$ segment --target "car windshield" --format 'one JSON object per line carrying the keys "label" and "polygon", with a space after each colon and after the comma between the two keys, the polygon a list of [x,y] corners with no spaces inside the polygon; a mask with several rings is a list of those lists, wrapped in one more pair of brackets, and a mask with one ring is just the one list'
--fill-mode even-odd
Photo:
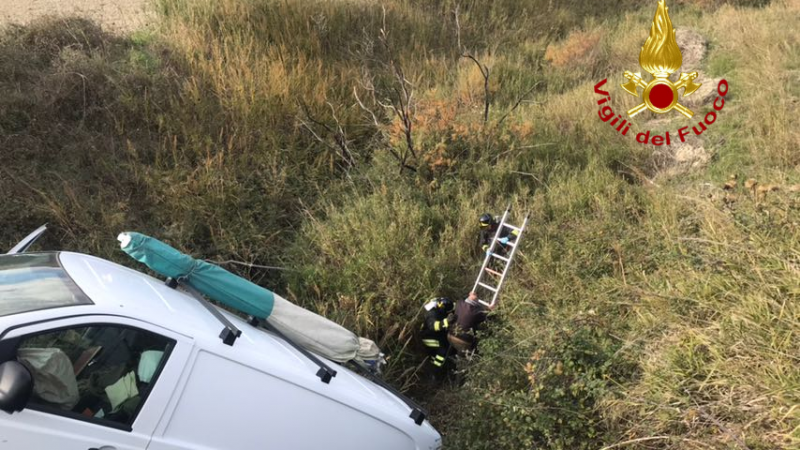
{"label": "car windshield", "polygon": [[0,256],[0,316],[4,316],[42,309],[93,303],[80,290],[60,265],[57,254],[53,253],[5,255]]}

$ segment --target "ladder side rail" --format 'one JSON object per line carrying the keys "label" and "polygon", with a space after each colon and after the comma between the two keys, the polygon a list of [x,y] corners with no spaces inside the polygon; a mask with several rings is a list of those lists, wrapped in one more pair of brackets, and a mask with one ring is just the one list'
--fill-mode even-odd
{"label": "ladder side rail", "polygon": [[490,308],[494,308],[498,300],[499,294],[506,277],[510,268],[518,246],[522,239],[523,234],[528,222],[529,217],[527,215],[520,229],[519,234],[516,239],[517,243],[512,249],[509,255],[507,264],[501,276],[501,278],[497,286],[497,289],[494,294],[490,303],[480,301],[481,303]]}
{"label": "ladder side rail", "polygon": [[[518,246],[514,246],[511,251],[508,257],[508,261],[504,269],[499,282],[497,290],[494,294],[491,302],[488,306],[493,308],[497,303],[500,291],[510,268]],[[528,220],[528,216],[527,215],[522,225],[519,229],[520,230],[516,240],[518,245],[521,242],[524,231],[527,225]]]}
{"label": "ladder side rail", "polygon": [[[478,278],[475,282],[475,284],[472,288],[472,292],[475,292],[483,276],[483,273],[489,265],[489,261],[491,261],[492,255],[497,239],[500,234],[502,227],[498,226],[497,231],[492,239],[492,241],[488,251],[484,257],[480,272],[478,272]],[[507,208],[500,220],[501,224],[505,222],[508,212],[510,208]]]}
{"label": "ladder side rail", "polygon": [[484,264],[482,267],[473,290],[473,293],[477,288],[480,285],[494,292],[499,290],[500,286],[498,285],[496,289],[485,285],[481,281],[484,274],[488,270],[490,258],[495,258],[504,262],[504,266],[503,273],[506,270],[511,260],[496,253],[494,251],[500,239],[500,235],[504,227],[508,227],[507,220],[509,211],[510,213],[510,204],[501,219],[498,226],[498,230],[492,240],[491,246],[485,258]]}
{"label": "ladder side rail", "polygon": [[490,247],[487,254],[486,254],[478,276],[474,285],[471,292],[476,292],[484,272],[490,261],[492,252],[493,252],[499,236],[508,215],[510,208],[509,206],[505,211],[502,217],[499,225],[494,237],[491,242]]}

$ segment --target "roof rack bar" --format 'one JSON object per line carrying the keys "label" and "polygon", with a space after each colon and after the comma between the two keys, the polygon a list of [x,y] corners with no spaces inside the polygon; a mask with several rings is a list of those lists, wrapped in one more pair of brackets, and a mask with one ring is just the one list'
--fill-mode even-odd
{"label": "roof rack bar", "polygon": [[224,327],[219,336],[222,341],[225,345],[233,346],[237,338],[241,336],[242,332],[219,311],[212,305],[196,290],[186,283],[183,283],[179,280],[170,277],[164,282],[169,288],[176,289],[180,286],[184,290],[192,297],[196,300],[218,320],[222,323]]}
{"label": "roof rack bar", "polygon": [[248,316],[247,322],[254,327],[262,327],[278,336],[307,358],[316,364],[319,368],[316,374],[324,384],[329,384],[331,379],[337,375],[337,371],[330,367],[316,356],[287,337],[266,320],[252,316]]}
{"label": "roof rack bar", "polygon": [[387,390],[405,403],[406,405],[412,409],[409,417],[412,418],[417,425],[421,425],[428,416],[428,412],[413,400],[403,394],[372,372],[358,365],[362,369],[364,375],[372,381]]}

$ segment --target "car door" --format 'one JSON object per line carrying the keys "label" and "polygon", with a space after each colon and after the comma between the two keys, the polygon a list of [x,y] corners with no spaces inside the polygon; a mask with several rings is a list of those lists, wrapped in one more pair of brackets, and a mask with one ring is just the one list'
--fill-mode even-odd
{"label": "car door", "polygon": [[47,321],[13,327],[5,332],[0,340],[0,360],[5,361],[16,359],[33,374],[33,396],[23,411],[12,415],[0,413],[0,450],[141,450],[146,448],[181,375],[192,346],[191,339],[147,323],[115,316],[82,316],[69,319]]}

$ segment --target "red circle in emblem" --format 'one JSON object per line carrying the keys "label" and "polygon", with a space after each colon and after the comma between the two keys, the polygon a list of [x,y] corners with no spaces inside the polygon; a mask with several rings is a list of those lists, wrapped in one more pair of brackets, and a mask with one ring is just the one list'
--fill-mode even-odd
{"label": "red circle in emblem", "polygon": [[659,109],[667,109],[672,103],[674,98],[674,94],[671,88],[665,84],[658,84],[651,89],[649,93],[649,100],[653,106]]}

